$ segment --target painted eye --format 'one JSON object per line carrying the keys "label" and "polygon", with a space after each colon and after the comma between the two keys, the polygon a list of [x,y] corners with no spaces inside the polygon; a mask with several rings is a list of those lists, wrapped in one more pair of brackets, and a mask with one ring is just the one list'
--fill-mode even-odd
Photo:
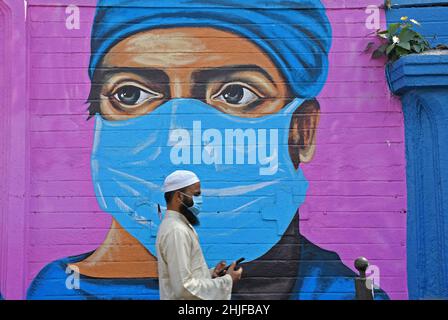
{"label": "painted eye", "polygon": [[254,92],[248,88],[240,84],[227,84],[214,98],[219,101],[225,102],[231,105],[235,105],[239,106],[243,105],[247,105],[261,98]]}
{"label": "painted eye", "polygon": [[136,106],[142,103],[151,99],[160,97],[160,95],[144,90],[136,86],[127,85],[118,89],[113,96],[117,100],[121,103],[127,106]]}

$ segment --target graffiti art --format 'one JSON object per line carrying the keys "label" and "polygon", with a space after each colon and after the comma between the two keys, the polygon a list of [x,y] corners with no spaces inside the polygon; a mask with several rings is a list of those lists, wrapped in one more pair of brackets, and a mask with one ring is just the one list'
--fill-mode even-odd
{"label": "graffiti art", "polygon": [[[323,4],[318,0],[246,0],[171,0],[161,1],[125,0],[99,0],[92,29],[89,74],[91,85],[88,121],[95,121],[94,143],[91,152],[91,176],[99,207],[113,217],[112,227],[103,243],[95,251],[51,262],[37,275],[28,291],[28,299],[159,299],[155,239],[161,219],[158,208],[165,209],[162,188],[163,179],[176,169],[193,170],[201,179],[204,204],[197,230],[207,263],[212,266],[223,259],[230,261],[244,257],[245,276],[233,289],[232,299],[355,299],[354,272],[343,263],[338,254],[320,247],[301,234],[299,225],[300,209],[306,197],[309,184],[301,165],[311,162],[316,149],[316,138],[320,115],[318,96],[326,82],[329,64],[328,56],[332,43],[332,30]],[[376,288],[375,299],[388,299],[387,293]]]}

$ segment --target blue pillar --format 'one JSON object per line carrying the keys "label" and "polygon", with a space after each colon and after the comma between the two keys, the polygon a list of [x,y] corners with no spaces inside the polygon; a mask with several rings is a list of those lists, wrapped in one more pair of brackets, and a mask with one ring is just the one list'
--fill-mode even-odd
{"label": "blue pillar", "polygon": [[448,299],[448,293],[448,51],[441,51],[425,55],[410,55],[402,58],[393,64],[387,66],[386,72],[390,88],[396,94],[401,96],[405,121],[407,172],[408,210],[407,229],[407,242],[408,286],[410,299]]}

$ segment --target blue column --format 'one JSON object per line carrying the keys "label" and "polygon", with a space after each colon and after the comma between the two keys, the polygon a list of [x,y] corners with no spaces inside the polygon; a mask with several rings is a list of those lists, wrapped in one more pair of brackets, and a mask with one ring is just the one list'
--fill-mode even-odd
{"label": "blue column", "polygon": [[410,55],[402,58],[385,69],[391,91],[401,96],[405,120],[408,202],[407,237],[408,286],[410,299],[448,299],[448,51],[425,55]]}

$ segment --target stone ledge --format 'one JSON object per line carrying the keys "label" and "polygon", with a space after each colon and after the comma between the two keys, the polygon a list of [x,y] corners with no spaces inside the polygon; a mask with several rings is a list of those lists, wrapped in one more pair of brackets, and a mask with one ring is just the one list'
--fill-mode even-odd
{"label": "stone ledge", "polygon": [[391,3],[392,9],[400,8],[405,7],[413,7],[432,6],[437,6],[446,5],[448,4],[448,0],[391,0]]}
{"label": "stone ledge", "polygon": [[401,58],[397,61],[386,66],[386,75],[389,87],[394,94],[401,95],[406,92],[418,88],[441,88],[446,87],[448,90],[448,50],[432,50],[421,54],[412,54]]}

